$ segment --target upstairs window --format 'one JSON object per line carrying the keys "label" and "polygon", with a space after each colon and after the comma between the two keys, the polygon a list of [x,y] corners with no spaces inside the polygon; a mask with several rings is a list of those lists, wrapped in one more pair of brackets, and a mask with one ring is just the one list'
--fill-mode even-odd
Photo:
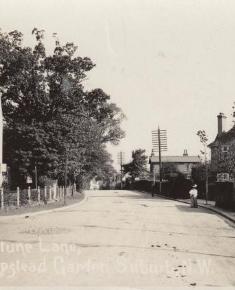
{"label": "upstairs window", "polygon": [[229,150],[229,146],[228,145],[224,145],[221,147],[223,158],[226,158],[228,156]]}
{"label": "upstairs window", "polygon": [[229,149],[229,146],[228,145],[224,145],[223,147],[222,145],[222,152],[224,153],[228,153]]}

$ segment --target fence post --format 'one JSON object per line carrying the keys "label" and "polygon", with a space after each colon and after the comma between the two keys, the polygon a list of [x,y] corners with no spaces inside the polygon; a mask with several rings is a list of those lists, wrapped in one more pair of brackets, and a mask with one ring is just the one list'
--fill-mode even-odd
{"label": "fence post", "polygon": [[28,202],[30,205],[31,201],[31,189],[29,185],[28,190]]}
{"label": "fence post", "polygon": [[76,184],[74,182],[72,186],[72,191],[71,196],[74,197],[74,193],[76,190]]}
{"label": "fence post", "polygon": [[63,198],[64,190],[64,186],[62,186],[61,189],[61,201]]}
{"label": "fence post", "polygon": [[38,186],[38,202],[40,205],[40,186]]}
{"label": "fence post", "polygon": [[4,192],[2,187],[1,190],[1,209],[4,209]]}
{"label": "fence post", "polygon": [[52,189],[50,185],[49,187],[49,198],[50,202],[52,198]]}
{"label": "fence post", "polygon": [[21,207],[20,206],[20,190],[18,186],[17,188],[17,208]]}
{"label": "fence post", "polygon": [[56,187],[54,187],[53,194],[53,199],[56,200],[56,198],[58,194],[57,195],[57,191]]}
{"label": "fence post", "polygon": [[48,187],[44,186],[44,198],[45,202],[47,198],[47,188]]}
{"label": "fence post", "polygon": [[61,187],[59,187],[58,190],[58,198],[60,201],[61,195]]}
{"label": "fence post", "polygon": [[66,203],[66,199],[65,201],[66,196],[67,188],[66,186],[63,186],[63,196],[64,206]]}

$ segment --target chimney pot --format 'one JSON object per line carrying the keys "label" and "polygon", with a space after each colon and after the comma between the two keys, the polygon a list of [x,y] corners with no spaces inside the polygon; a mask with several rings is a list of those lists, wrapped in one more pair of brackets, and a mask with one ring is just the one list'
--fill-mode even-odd
{"label": "chimney pot", "polygon": [[225,123],[226,117],[223,113],[219,113],[217,117],[218,121],[218,135],[221,135],[225,130]]}

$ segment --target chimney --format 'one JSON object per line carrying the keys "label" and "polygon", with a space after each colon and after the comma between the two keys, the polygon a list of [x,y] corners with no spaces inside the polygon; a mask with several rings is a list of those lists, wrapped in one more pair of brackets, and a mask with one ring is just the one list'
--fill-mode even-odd
{"label": "chimney", "polygon": [[225,123],[226,117],[223,113],[219,113],[218,117],[217,115],[218,123],[218,135],[221,135],[224,131],[225,133]]}
{"label": "chimney", "polygon": [[187,149],[184,149],[183,156],[188,156],[188,154]]}

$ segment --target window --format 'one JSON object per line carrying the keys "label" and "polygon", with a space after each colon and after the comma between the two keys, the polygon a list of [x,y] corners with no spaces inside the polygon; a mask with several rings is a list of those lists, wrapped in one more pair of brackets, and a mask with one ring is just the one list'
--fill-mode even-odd
{"label": "window", "polygon": [[227,158],[228,156],[229,150],[229,146],[227,145],[223,145],[221,148],[222,154],[222,158]]}
{"label": "window", "polygon": [[228,153],[229,149],[229,146],[228,145],[224,145],[223,147],[222,145],[222,152],[224,153]]}

